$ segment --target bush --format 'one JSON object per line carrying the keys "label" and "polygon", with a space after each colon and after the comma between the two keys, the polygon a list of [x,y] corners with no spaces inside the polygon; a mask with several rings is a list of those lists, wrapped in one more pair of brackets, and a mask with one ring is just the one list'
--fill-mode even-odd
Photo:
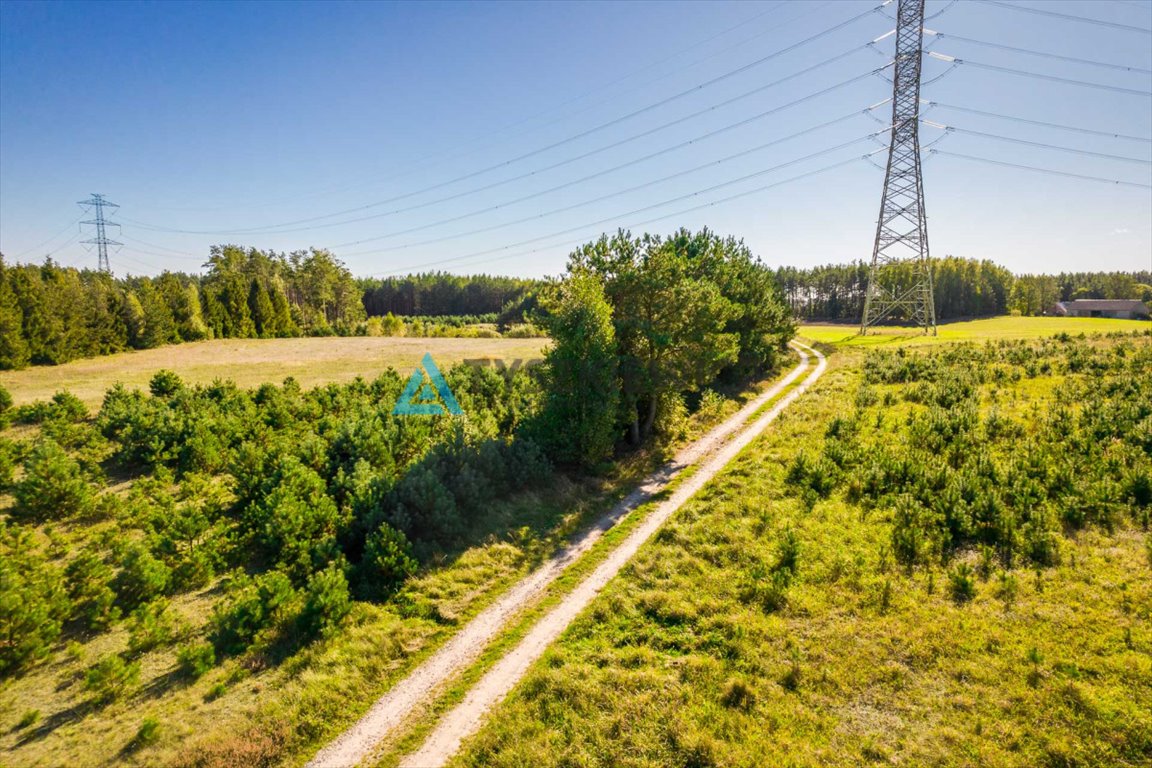
{"label": "bush", "polygon": [[9,531],[0,522],[0,677],[5,676],[46,655],[60,634],[63,622],[70,610],[61,575],[33,546],[31,535],[25,531]]}
{"label": "bush", "polygon": [[[17,458],[18,445],[15,442],[4,437],[0,437],[0,493],[5,492],[11,485]],[[0,428],[4,427],[1,421],[0,423]]]}
{"label": "bush", "polygon": [[88,409],[80,399],[63,389],[53,395],[49,412],[50,419],[74,423],[82,421],[89,417]]}
{"label": "bush", "polygon": [[174,620],[168,609],[168,601],[161,599],[156,599],[137,608],[129,618],[129,632],[128,651],[130,655],[136,656],[168,643],[172,640],[175,631]]}
{"label": "bush", "polygon": [[778,544],[777,551],[777,560],[775,566],[776,570],[784,570],[794,577],[798,569],[801,546],[798,538],[792,528],[788,528],[784,532]]}
{"label": "bush", "polygon": [[141,725],[134,737],[129,743],[127,747],[129,751],[135,751],[155,743],[159,739],[160,723],[155,717],[148,717],[143,720]]}
{"label": "bush", "polygon": [[103,704],[111,702],[123,697],[138,683],[140,667],[139,662],[127,662],[120,655],[113,655],[103,659],[88,670],[85,675],[85,689],[93,694],[95,702]]}
{"label": "bush", "polygon": [[183,388],[183,381],[177,374],[169,370],[159,370],[151,379],[149,385],[150,393],[155,397],[162,398],[172,396]]}
{"label": "bush", "polygon": [[368,537],[362,561],[358,570],[358,579],[360,592],[371,599],[382,599],[392,594],[401,586],[403,582],[417,570],[418,564],[412,555],[410,543],[404,534],[384,522],[379,528]]}
{"label": "bush", "polygon": [[13,492],[17,503],[11,513],[21,519],[40,521],[55,517],[70,517],[87,510],[92,501],[92,490],[77,461],[71,457],[53,439],[41,438],[37,442],[24,464],[25,476],[14,485]]}
{"label": "bush", "polygon": [[351,603],[347,581],[343,569],[336,563],[331,563],[326,569],[312,575],[305,589],[305,603],[296,623],[305,639],[311,639],[330,636],[351,610]]}
{"label": "bush", "polygon": [[202,642],[188,644],[180,647],[177,653],[177,659],[180,671],[184,675],[192,679],[198,679],[212,669],[216,662],[215,651],[211,643]]}
{"label": "bush", "polygon": [[132,607],[145,603],[161,595],[167,590],[171,577],[171,570],[152,554],[147,547],[140,543],[131,543],[125,548],[121,562],[122,568],[115,581],[115,588],[119,597],[127,606]]}
{"label": "bush", "polygon": [[970,565],[966,563],[961,563],[949,572],[949,584],[950,594],[954,602],[960,604],[971,601],[976,596],[976,576]]}
{"label": "bush", "polygon": [[120,616],[120,609],[115,606],[116,594],[111,586],[112,578],[112,569],[92,549],[86,549],[70,562],[65,570],[68,591],[72,601],[72,618],[79,621],[89,630],[102,631],[110,627]]}
{"label": "bush", "polygon": [[236,579],[229,590],[227,600],[216,607],[211,620],[211,641],[217,652],[224,655],[241,653],[253,642],[259,633],[281,619],[286,607],[296,596],[290,578],[282,572],[273,570],[253,580],[242,576]]}

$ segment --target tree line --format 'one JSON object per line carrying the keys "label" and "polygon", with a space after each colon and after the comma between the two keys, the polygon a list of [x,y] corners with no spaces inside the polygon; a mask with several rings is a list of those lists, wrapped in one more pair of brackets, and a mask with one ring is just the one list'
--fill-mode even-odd
{"label": "tree line", "polygon": [[328,252],[317,249],[280,254],[230,246],[213,246],[203,276],[166,272],[157,277],[116,278],[103,272],[63,267],[49,260],[42,265],[6,265],[0,258],[0,369],[22,368],[30,364],[59,364],[78,358],[211,338],[262,338],[349,333],[366,318],[360,292],[350,272]]}
{"label": "tree line", "polygon": [[[933,259],[932,267],[937,318],[942,320],[1007,314],[1042,315],[1059,301],[1094,298],[1137,299],[1152,301],[1152,272],[1087,272],[1052,275],[1017,275],[991,261],[948,257]],[[834,264],[805,269],[781,267],[775,273],[795,317],[805,320],[858,321],[861,317],[868,278],[868,266],[864,261],[851,264]],[[911,264],[897,264],[888,268],[886,281],[895,286],[910,285],[912,281]]]}
{"label": "tree line", "polygon": [[515,307],[523,297],[539,288],[545,281],[483,274],[467,276],[461,276],[440,272],[429,272],[397,277],[389,277],[380,279],[362,278],[358,284],[362,291],[365,310],[369,316],[423,316],[498,315],[510,306]]}

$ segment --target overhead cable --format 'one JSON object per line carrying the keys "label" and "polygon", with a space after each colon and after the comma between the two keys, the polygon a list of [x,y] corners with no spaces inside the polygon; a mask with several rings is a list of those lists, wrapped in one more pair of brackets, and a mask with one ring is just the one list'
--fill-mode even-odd
{"label": "overhead cable", "polygon": [[926,55],[938,60],[995,71],[1059,82],[1084,87],[1088,87],[1115,92],[1152,98],[1152,92],[1115,86],[1104,84],[1067,78],[974,61],[932,51]]}
{"label": "overhead cable", "polygon": [[1128,156],[1104,153],[1073,147],[1058,145],[1006,136],[942,124],[931,120],[921,119],[923,124],[950,132],[965,134],[1026,145],[1112,160],[1152,165],[1152,161]]}
{"label": "overhead cable", "polygon": [[1117,64],[1062,55],[984,41],[958,35],[925,29],[924,33],[942,39],[952,40],[1034,56],[1111,69],[1146,74],[1152,74],[1152,69]]}
{"label": "overhead cable", "polygon": [[921,101],[934,108],[940,108],[963,112],[1001,119],[1068,131],[1147,143],[1152,143],[1152,138],[1135,136],[1047,122],[964,107],[933,101]]}
{"label": "overhead cable", "polygon": [[995,165],[1039,172],[1047,174],[1105,183],[1121,186],[1128,186],[1148,189],[1152,189],[1152,184],[1148,184],[1100,177],[1080,174],[1028,165],[990,159],[976,156],[933,149],[931,153],[937,155],[955,157]]}
{"label": "overhead cable", "polygon": [[[122,219],[147,229],[195,234],[217,234],[250,233],[255,231],[311,222],[366,210],[438,189],[503,168],[596,133],[705,89],[815,41],[845,27],[879,10],[883,4],[866,10],[848,19],[749,63],[728,71],[697,85],[664,98],[621,116],[597,125],[558,141],[503,161],[431,186],[372,203],[324,215],[289,221],[246,230],[188,230],[151,225],[144,222]],[[840,57],[824,60],[818,64],[774,83],[779,84],[830,63]]]}
{"label": "overhead cable", "polygon": [[984,3],[1016,11],[1025,12],[1079,22],[1089,23],[1112,28],[1152,35],[1152,29],[1094,18],[1062,13],[1054,11],[1029,7],[1018,3],[1009,3],[998,0],[979,0]]}

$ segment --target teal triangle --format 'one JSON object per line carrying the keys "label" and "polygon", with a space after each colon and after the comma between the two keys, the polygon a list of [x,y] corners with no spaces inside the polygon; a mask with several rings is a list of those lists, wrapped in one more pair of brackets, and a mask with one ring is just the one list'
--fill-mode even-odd
{"label": "teal triangle", "polygon": [[393,409],[394,415],[441,415],[445,414],[462,415],[463,412],[431,356],[426,353],[419,366],[412,374],[405,388]]}

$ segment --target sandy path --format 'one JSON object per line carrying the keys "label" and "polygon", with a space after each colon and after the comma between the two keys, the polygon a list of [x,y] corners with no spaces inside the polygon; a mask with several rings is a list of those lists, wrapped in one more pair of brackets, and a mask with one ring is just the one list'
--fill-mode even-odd
{"label": "sandy path", "polygon": [[[507,693],[527,668],[637,549],[676,509],[773,420],[778,413],[824,371],[823,355],[796,343],[802,360],[786,377],[681,452],[548,561],[512,587],[453,636],[444,645],[374,703],[359,721],[326,746],[307,764],[307,768],[351,768],[366,759],[389,734],[422,707],[427,706],[445,683],[474,662],[488,645],[570,565],[591,548],[601,536],[637,506],[661,490],[685,468],[711,454],[715,454],[694,476],[663,503],[568,597],[535,627],[528,636],[479,681],[463,702],[445,716],[421,750],[403,763],[408,766],[440,765],[456,751],[462,739],[475,730],[484,712]],[[820,360],[815,372],[797,389],[730,443],[724,443],[758,409],[803,374],[809,358],[805,350],[814,352]]]}
{"label": "sandy path", "polygon": [[[472,688],[461,703],[444,715],[419,750],[401,761],[402,768],[440,768],[457,752],[463,740],[479,728],[486,713],[506,696],[531,666],[658,529],[689,499],[749,444],[794,400],[822,375],[826,367],[826,359],[817,350],[806,347],[799,350],[807,363],[806,349],[817,356],[818,365],[801,384],[739,435],[710,456],[694,475],[681,485],[664,501],[582,582],[556,607],[539,621],[522,641],[495,664]],[[796,369],[778,388],[799,374]]]}

